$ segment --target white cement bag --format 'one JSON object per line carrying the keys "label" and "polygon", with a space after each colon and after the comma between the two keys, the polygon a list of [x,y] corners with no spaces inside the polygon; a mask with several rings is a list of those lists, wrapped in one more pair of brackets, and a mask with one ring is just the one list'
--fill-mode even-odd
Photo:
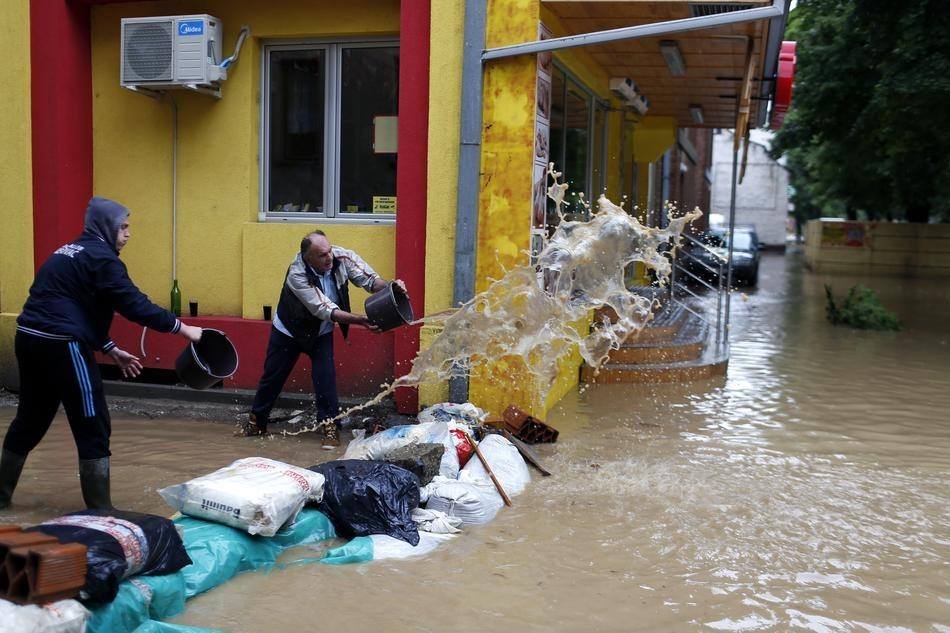
{"label": "white cement bag", "polygon": [[428,422],[430,423],[395,426],[368,437],[355,433],[355,439],[349,443],[342,459],[357,459],[380,460],[394,450],[402,447],[424,443],[441,443],[445,448],[440,465],[440,475],[451,478],[457,478],[460,469],[456,449],[445,422]]}
{"label": "white cement bag", "polygon": [[447,515],[461,519],[463,525],[472,525],[488,523],[492,520],[503,505],[503,501],[490,481],[486,485],[480,481],[460,481],[437,478],[425,487],[427,496],[426,509],[443,512]]}
{"label": "white cement bag", "polygon": [[86,628],[86,623],[91,614],[82,604],[75,600],[62,600],[42,606],[32,605],[19,605],[0,599],[0,631],[5,631],[21,633],[83,633]]}
{"label": "white cement bag", "polygon": [[396,559],[402,559],[424,555],[429,553],[445,542],[455,537],[450,534],[437,534],[425,532],[420,532],[420,541],[415,547],[406,542],[387,535],[369,535],[373,542],[373,560]]}
{"label": "white cement bag", "polygon": [[[479,444],[479,448],[500,483],[509,497],[514,497],[522,492],[530,481],[530,474],[528,466],[516,447],[508,440],[500,435],[492,434],[486,436]],[[490,488],[497,493],[487,472],[477,456],[469,460],[459,475],[459,481],[487,483]]]}
{"label": "white cement bag", "polygon": [[293,520],[307,501],[319,502],[323,495],[324,477],[319,473],[261,457],[252,457],[238,460],[224,468],[181,484],[171,486],[158,491],[169,506],[187,515],[220,523],[254,534],[273,537],[282,525]]}

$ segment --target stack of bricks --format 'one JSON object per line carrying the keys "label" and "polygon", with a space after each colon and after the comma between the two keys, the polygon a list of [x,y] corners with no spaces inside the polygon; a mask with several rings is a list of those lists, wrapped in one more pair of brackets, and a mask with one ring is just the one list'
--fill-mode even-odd
{"label": "stack of bricks", "polygon": [[558,431],[536,418],[515,406],[511,405],[504,411],[502,420],[489,420],[487,424],[506,429],[515,437],[528,444],[547,443],[555,442],[558,437]]}
{"label": "stack of bricks", "polygon": [[24,532],[21,527],[14,525],[0,525],[0,598],[19,604],[43,604],[76,596],[84,584],[87,569],[86,546],[79,543],[60,543],[56,538],[37,531]]}

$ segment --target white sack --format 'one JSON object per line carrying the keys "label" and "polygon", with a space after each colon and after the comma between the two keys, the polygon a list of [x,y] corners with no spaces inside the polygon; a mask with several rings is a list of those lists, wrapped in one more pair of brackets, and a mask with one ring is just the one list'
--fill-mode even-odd
{"label": "white sack", "polygon": [[0,599],[0,631],[5,631],[21,633],[83,633],[86,628],[86,622],[91,614],[82,604],[75,600],[62,600],[42,606],[32,605],[19,605]]}
{"label": "white sack", "polygon": [[415,508],[412,512],[411,518],[417,525],[420,532],[428,532],[438,534],[454,534],[460,532],[459,527],[462,522],[459,518],[449,516],[443,512],[429,509],[419,508]]}
{"label": "white sack", "polygon": [[425,487],[426,509],[443,512],[450,516],[460,518],[463,525],[483,524],[491,521],[503,505],[503,501],[491,482],[486,485],[480,481],[466,482],[436,478]]}
{"label": "white sack", "polygon": [[273,536],[283,524],[293,520],[307,501],[319,502],[323,495],[324,478],[321,474],[277,461],[259,457],[239,459],[225,468],[181,484],[171,486],[158,491],[169,506],[187,515],[220,523],[263,536]]}
{"label": "white sack", "polygon": [[379,460],[398,448],[424,443],[441,443],[445,448],[440,465],[440,475],[451,478],[457,478],[459,471],[459,463],[455,446],[445,422],[431,422],[422,424],[401,425],[387,429],[369,437],[365,437],[359,433],[354,433],[355,439],[349,443],[342,459],[356,459]]}
{"label": "white sack", "polygon": [[474,426],[481,422],[487,417],[487,413],[483,410],[470,403],[440,403],[431,406],[420,412],[418,416],[420,423],[438,422],[454,422],[464,424],[468,426]]}
{"label": "white sack", "polygon": [[[514,497],[522,492],[530,481],[530,474],[528,466],[516,447],[508,440],[501,435],[489,434],[481,441],[478,446],[499,482],[510,497]],[[477,456],[473,456],[459,474],[459,481],[486,483],[493,491],[497,492],[487,472]]]}
{"label": "white sack", "polygon": [[415,547],[406,542],[387,535],[369,535],[373,542],[373,560],[379,560],[395,558],[401,559],[424,555],[429,553],[448,540],[452,539],[455,535],[445,534],[437,534],[426,532],[420,532],[420,541]]}

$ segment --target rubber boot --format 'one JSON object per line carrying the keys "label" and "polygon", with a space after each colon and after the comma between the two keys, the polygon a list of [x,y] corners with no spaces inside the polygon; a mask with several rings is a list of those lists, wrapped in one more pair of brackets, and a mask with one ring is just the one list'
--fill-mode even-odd
{"label": "rubber boot", "polygon": [[88,509],[111,509],[110,482],[109,467],[110,457],[79,461],[79,469],[81,488],[84,501]]}
{"label": "rubber boot", "polygon": [[3,449],[0,453],[0,510],[9,507],[13,493],[16,487],[24,465],[26,460],[26,456],[22,456]]}

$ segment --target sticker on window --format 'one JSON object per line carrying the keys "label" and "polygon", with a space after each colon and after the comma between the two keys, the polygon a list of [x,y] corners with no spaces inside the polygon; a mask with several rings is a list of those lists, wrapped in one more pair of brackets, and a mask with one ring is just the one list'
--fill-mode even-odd
{"label": "sticker on window", "polygon": [[372,196],[372,207],[373,213],[383,213],[392,214],[396,213],[396,196]]}

